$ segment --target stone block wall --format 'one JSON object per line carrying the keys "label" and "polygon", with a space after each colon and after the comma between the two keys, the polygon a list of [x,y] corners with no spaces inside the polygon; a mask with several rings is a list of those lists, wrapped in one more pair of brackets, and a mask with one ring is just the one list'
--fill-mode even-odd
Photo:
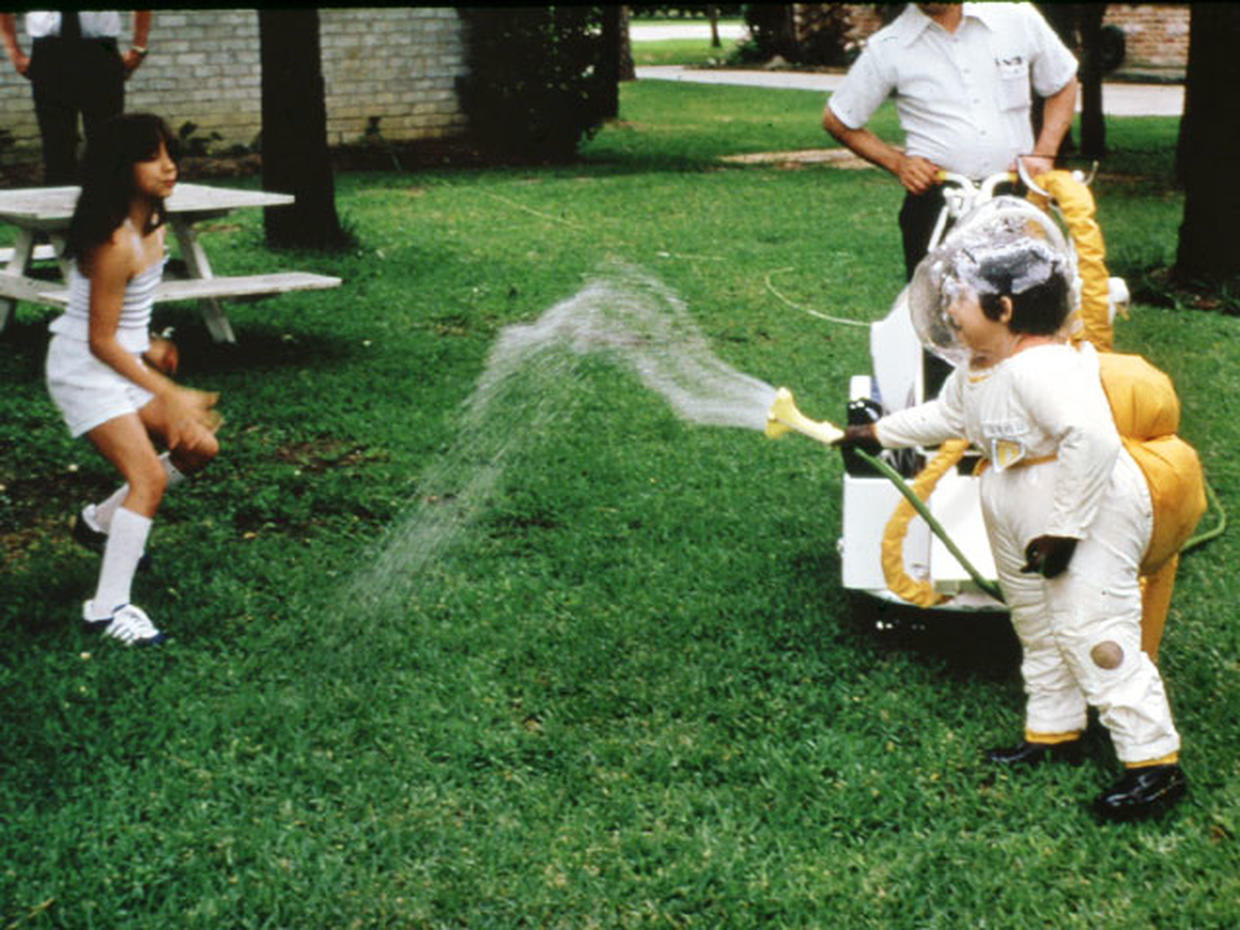
{"label": "stone block wall", "polygon": [[[334,145],[358,141],[375,117],[382,136],[389,141],[442,140],[463,136],[467,125],[456,98],[455,83],[464,68],[463,23],[452,7],[412,8],[410,7],[320,9],[320,37],[326,97],[328,143]],[[126,110],[149,111],[163,115],[175,131],[188,120],[198,125],[200,137],[215,132],[223,138],[213,146],[252,145],[261,126],[261,82],[257,10],[204,10],[154,10],[148,44],[151,53],[127,84]],[[14,72],[0,52],[0,128],[12,134],[12,144],[0,154],[6,164],[38,157],[38,135],[28,83]],[[123,14],[122,49],[129,44],[130,15]],[[30,49],[19,13],[19,33],[24,51]]]}
{"label": "stone block wall", "polygon": [[1109,4],[1104,22],[1118,27],[1124,31],[1126,55],[1122,69],[1148,69],[1177,71],[1182,74],[1187,64],[1189,29],[1189,6],[1185,3],[1170,4]]}
{"label": "stone block wall", "polygon": [[331,145],[357,141],[371,119],[378,116],[381,135],[392,141],[453,138],[464,135],[467,127],[455,90],[456,78],[464,74],[463,24],[453,7],[324,10],[321,14],[321,38],[328,119],[328,140]]}

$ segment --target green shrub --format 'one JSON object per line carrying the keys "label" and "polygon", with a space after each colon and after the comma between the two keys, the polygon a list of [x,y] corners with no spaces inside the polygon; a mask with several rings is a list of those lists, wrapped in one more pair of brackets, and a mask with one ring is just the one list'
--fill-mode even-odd
{"label": "green shrub", "polygon": [[604,44],[600,36],[601,8],[571,5],[530,8],[461,8],[460,15],[467,25],[466,76],[459,80],[458,93],[475,142],[490,156],[521,163],[571,160],[580,141],[590,138],[603,122],[605,95],[599,65]]}
{"label": "green shrub", "polygon": [[777,56],[792,64],[838,67],[850,65],[859,53],[860,43],[852,19],[858,5],[846,3],[826,3],[822,4],[800,4],[796,17],[788,4],[745,4],[743,16],[753,38],[738,50],[733,59],[739,64],[767,61]]}

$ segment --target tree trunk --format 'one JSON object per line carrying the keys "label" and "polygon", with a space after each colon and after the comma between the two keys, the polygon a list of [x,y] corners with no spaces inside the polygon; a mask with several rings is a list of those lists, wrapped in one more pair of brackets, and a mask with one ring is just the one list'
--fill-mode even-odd
{"label": "tree trunk", "polygon": [[602,25],[597,72],[599,84],[599,112],[604,118],[613,119],[619,115],[619,85],[621,61],[622,35],[624,28],[622,7],[617,5],[602,6]]}
{"label": "tree trunk", "polygon": [[261,78],[262,144],[262,179],[265,190],[293,194],[296,199],[292,206],[265,209],[264,224],[267,243],[274,247],[332,249],[346,246],[348,238],[341,228],[334,203],[334,183],[327,144],[325,99],[322,73],[317,9],[259,9]]}
{"label": "tree trunk", "polygon": [[765,58],[772,58],[777,55],[790,62],[798,59],[796,29],[793,5],[787,4],[745,4],[745,19],[758,50]]}
{"label": "tree trunk", "polygon": [[618,80],[622,82],[633,81],[637,79],[630,35],[630,8],[626,5],[621,6],[619,63]]}
{"label": "tree trunk", "polygon": [[1235,37],[1240,34],[1240,3],[1194,3],[1191,7],[1189,54],[1186,79],[1185,106],[1177,149],[1177,167],[1185,188],[1185,203],[1174,276],[1180,283],[1218,281],[1240,275],[1240,239],[1233,232],[1240,227],[1240,171],[1240,120],[1234,94],[1240,83],[1240,57],[1235,50]]}
{"label": "tree trunk", "polygon": [[790,4],[781,5],[782,12],[777,31],[777,45],[780,55],[789,61],[799,60],[798,45],[794,6]]}
{"label": "tree trunk", "polygon": [[1106,153],[1106,138],[1102,96],[1103,70],[1102,25],[1106,10],[1105,4],[1097,3],[1074,4],[1081,43],[1081,60],[1079,72],[1082,100],[1080,151],[1083,156],[1090,158],[1102,158]]}
{"label": "tree trunk", "polygon": [[721,48],[722,44],[720,38],[718,26],[719,12],[719,7],[716,5],[711,5],[707,7],[710,29],[710,35],[711,39],[710,43],[712,48]]}

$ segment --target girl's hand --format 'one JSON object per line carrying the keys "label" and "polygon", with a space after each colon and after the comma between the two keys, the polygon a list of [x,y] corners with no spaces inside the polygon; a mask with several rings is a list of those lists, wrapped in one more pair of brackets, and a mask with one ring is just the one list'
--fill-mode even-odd
{"label": "girl's hand", "polygon": [[174,386],[164,396],[167,419],[165,439],[170,449],[175,449],[183,445],[196,446],[196,437],[204,430],[213,434],[222,423],[222,416],[213,409],[219,397],[218,392],[204,392],[189,388]]}
{"label": "girl's hand", "polygon": [[162,374],[171,375],[176,373],[179,362],[179,353],[177,347],[171,340],[161,337],[151,336],[150,341],[150,346],[143,357],[147,364]]}

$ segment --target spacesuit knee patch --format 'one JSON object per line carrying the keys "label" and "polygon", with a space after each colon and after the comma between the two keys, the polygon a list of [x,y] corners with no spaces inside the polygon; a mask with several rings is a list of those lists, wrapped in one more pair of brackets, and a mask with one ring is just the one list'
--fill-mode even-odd
{"label": "spacesuit knee patch", "polygon": [[1118,668],[1124,660],[1124,651],[1120,644],[1112,640],[1106,640],[1093,646],[1090,652],[1090,656],[1095,665],[1104,670],[1112,670]]}

